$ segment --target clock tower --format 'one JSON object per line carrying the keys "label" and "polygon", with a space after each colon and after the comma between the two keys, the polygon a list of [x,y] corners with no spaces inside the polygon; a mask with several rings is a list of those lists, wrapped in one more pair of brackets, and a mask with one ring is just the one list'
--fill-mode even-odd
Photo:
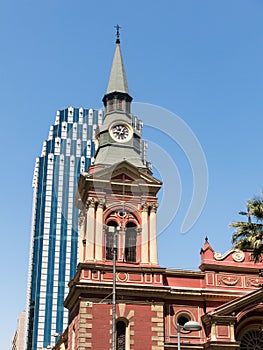
{"label": "clock tower", "polygon": [[82,173],[79,180],[77,205],[80,210],[79,231],[79,262],[112,263],[113,255],[113,244],[114,234],[117,234],[117,264],[131,264],[135,266],[158,266],[157,252],[156,225],[157,193],[161,187],[161,182],[154,178],[147,162],[143,159],[142,122],[132,115],[131,110],[132,98],[129,93],[120,46],[120,41],[117,37],[116,46],[107,91],[103,99],[105,110],[104,124],[96,130],[97,150],[94,162],[87,173]]}
{"label": "clock tower", "polygon": [[131,106],[132,98],[129,94],[126,76],[123,63],[119,39],[117,39],[115,51],[107,90],[103,100],[105,111],[104,123],[97,131],[96,137],[98,145],[97,153],[95,159],[95,167],[106,167],[117,163],[122,160],[126,160],[138,168],[147,170],[142,160],[141,151],[142,140],[141,139],[142,123],[131,114]]}
{"label": "clock tower", "polygon": [[149,164],[145,160],[144,151],[145,145],[142,139],[142,123],[131,112],[132,98],[129,93],[121,52],[119,39],[117,35],[116,46],[107,90],[103,99],[105,110],[104,123],[96,130],[97,149],[94,161],[86,173],[80,174],[76,203],[79,210],[79,224],[78,265],[76,275],[69,283],[70,291],[64,304],[69,310],[69,326],[58,342],[57,349],[145,350],[163,350],[163,340],[164,318],[163,303],[158,292],[163,292],[163,269],[158,265],[157,246],[156,212],[158,207],[157,194],[163,184],[153,177]]}

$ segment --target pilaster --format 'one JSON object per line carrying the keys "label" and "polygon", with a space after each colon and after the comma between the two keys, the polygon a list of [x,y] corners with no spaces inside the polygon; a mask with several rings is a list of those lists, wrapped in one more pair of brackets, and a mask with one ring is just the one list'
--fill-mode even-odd
{"label": "pilaster", "polygon": [[142,222],[141,241],[141,263],[144,264],[148,264],[149,262],[149,257],[148,238],[148,203],[145,202],[142,206],[142,210],[141,215]]}
{"label": "pilaster", "polygon": [[94,253],[95,233],[95,202],[94,198],[90,198],[88,201],[87,219],[87,223],[86,242],[86,260],[94,260]]}
{"label": "pilaster", "polygon": [[157,207],[158,207],[157,203],[155,203],[151,205],[150,212],[150,263],[154,265],[157,265],[158,263],[157,250],[157,234],[156,217]]}
{"label": "pilaster", "polygon": [[102,261],[103,257],[103,214],[104,204],[104,200],[100,199],[99,199],[97,203],[96,218],[96,230],[95,249],[95,260],[98,261]]}

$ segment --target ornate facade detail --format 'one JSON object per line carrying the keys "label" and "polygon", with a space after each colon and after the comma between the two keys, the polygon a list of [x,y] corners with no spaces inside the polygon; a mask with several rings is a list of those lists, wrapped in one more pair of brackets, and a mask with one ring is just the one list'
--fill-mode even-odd
{"label": "ornate facade detail", "polygon": [[157,212],[158,204],[159,203],[155,203],[145,202],[141,205],[141,210],[144,212],[148,212],[150,208],[150,212],[155,212],[155,213]]}
{"label": "ornate facade detail", "polygon": [[87,208],[92,207],[90,208],[95,208],[96,202],[95,198],[91,197],[89,197],[87,201]]}
{"label": "ornate facade detail", "polygon": [[85,217],[86,215],[85,210],[82,210],[81,212],[80,210],[78,224],[80,228],[84,223],[85,221]]}
{"label": "ornate facade detail", "polygon": [[232,257],[234,261],[238,262],[242,262],[244,260],[245,256],[244,252],[239,250],[235,250],[232,254]]}
{"label": "ornate facade detail", "polygon": [[144,202],[141,206],[142,211],[144,212],[148,212],[149,207],[149,203],[148,202]]}
{"label": "ornate facade detail", "polygon": [[262,279],[256,278],[248,278],[247,281],[247,286],[259,287],[262,286],[262,281],[263,283]]}
{"label": "ornate facade detail", "polygon": [[230,249],[224,254],[223,255],[219,252],[215,252],[214,254],[214,258],[215,260],[220,261],[224,260],[226,257],[232,253],[232,257],[234,261],[238,262],[242,262],[243,261],[245,257],[244,252],[241,251],[237,249]]}
{"label": "ornate facade detail", "polygon": [[105,203],[105,199],[100,198],[100,199],[97,200],[97,204],[98,208],[104,209]]}
{"label": "ornate facade detail", "polygon": [[240,277],[227,276],[223,276],[221,277],[220,278],[219,283],[221,282],[226,285],[229,286],[233,286],[237,284],[240,281]]}
{"label": "ornate facade detail", "polygon": [[97,206],[99,208],[100,208],[104,209],[105,205],[105,199],[103,198],[99,198],[89,197],[86,203],[86,207],[87,209],[90,208],[95,208]]}
{"label": "ornate facade detail", "polygon": [[159,203],[154,203],[150,205],[150,210],[151,212],[156,213],[157,212],[158,204]]}
{"label": "ornate facade detail", "polygon": [[117,273],[117,281],[122,282],[126,282],[128,279],[128,273],[124,272],[121,272]]}

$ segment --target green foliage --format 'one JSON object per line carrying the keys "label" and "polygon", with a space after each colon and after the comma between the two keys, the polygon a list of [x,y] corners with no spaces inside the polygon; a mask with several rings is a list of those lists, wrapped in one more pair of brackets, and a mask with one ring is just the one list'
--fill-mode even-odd
{"label": "green foliage", "polygon": [[247,201],[247,211],[246,213],[249,221],[245,222],[240,221],[231,223],[230,226],[235,229],[234,233],[232,237],[232,242],[236,248],[241,249],[239,250],[253,249],[253,257],[255,262],[262,261],[261,255],[263,252],[262,238],[263,238],[263,197],[256,197],[253,199]]}

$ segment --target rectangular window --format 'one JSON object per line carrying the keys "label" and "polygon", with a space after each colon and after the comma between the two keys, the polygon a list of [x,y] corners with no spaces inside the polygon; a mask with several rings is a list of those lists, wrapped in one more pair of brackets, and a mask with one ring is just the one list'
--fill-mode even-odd
{"label": "rectangular window", "polygon": [[128,262],[136,262],[136,248],[137,232],[136,228],[132,227],[128,227],[127,229],[126,227],[125,246],[125,260]]}

